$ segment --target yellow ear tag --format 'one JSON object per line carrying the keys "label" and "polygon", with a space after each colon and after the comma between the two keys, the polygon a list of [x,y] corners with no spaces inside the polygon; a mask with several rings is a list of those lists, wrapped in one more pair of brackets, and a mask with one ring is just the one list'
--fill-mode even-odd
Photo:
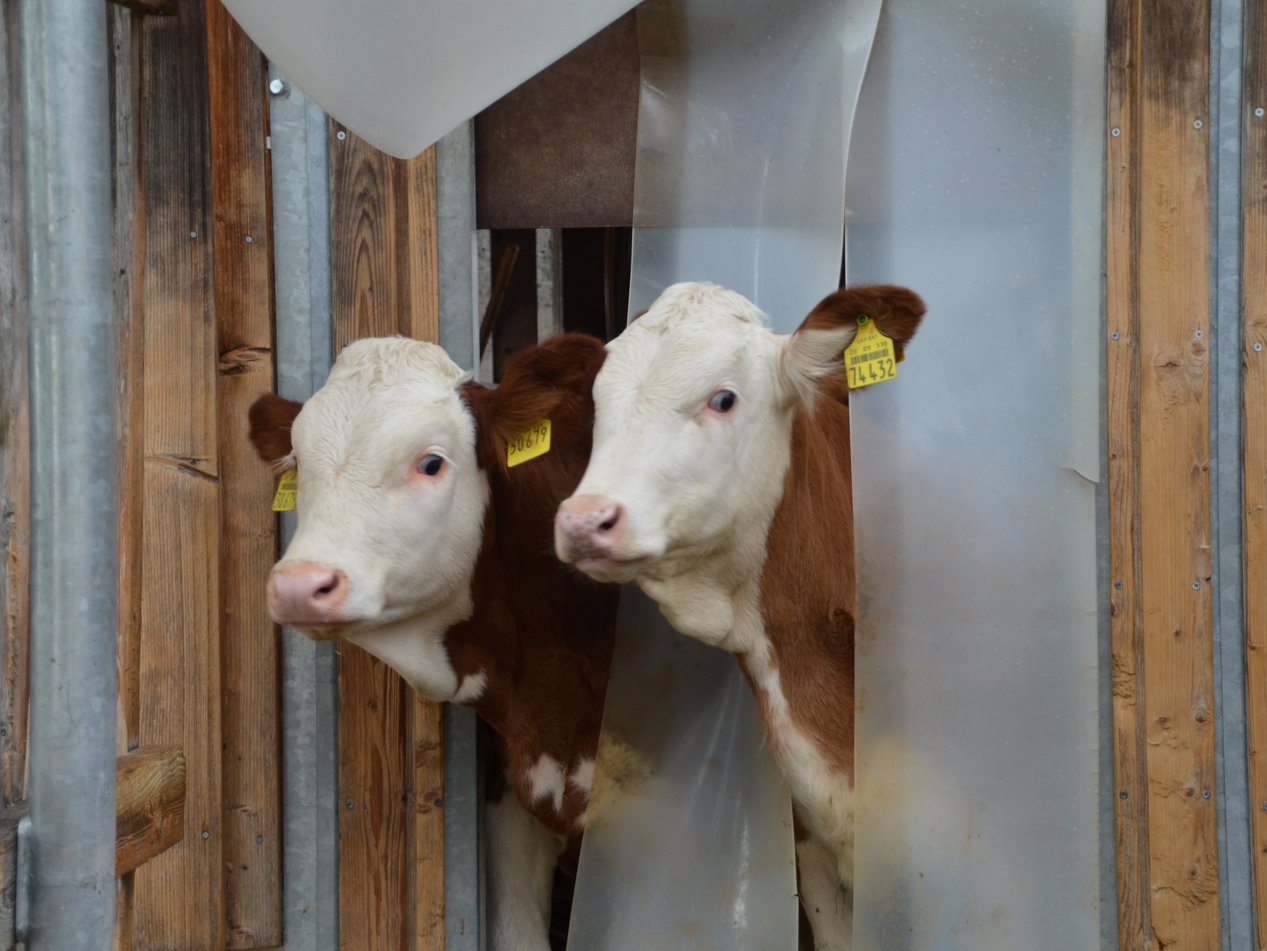
{"label": "yellow ear tag", "polygon": [[508,444],[507,457],[507,467],[513,467],[548,453],[551,447],[551,420],[541,418],[519,434]]}
{"label": "yellow ear tag", "polygon": [[272,504],[272,511],[278,512],[295,510],[296,505],[297,483],[297,470],[292,468],[285,471],[281,474]]}
{"label": "yellow ear tag", "polygon": [[844,359],[848,388],[853,389],[893,379],[897,376],[897,363],[893,341],[881,333],[871,319],[865,315],[858,317],[858,330],[854,339],[844,351]]}

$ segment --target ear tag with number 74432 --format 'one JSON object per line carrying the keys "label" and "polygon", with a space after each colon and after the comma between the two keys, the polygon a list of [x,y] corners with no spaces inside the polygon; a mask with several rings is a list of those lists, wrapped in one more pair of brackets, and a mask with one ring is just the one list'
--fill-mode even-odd
{"label": "ear tag with number 74432", "polygon": [[897,374],[897,361],[893,341],[881,333],[870,318],[864,315],[858,317],[858,330],[854,339],[844,351],[844,361],[848,388],[853,389],[889,380],[895,379]]}

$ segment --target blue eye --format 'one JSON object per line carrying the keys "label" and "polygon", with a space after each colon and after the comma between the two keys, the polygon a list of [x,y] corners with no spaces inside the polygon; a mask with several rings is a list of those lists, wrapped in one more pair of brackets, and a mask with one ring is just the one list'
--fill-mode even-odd
{"label": "blue eye", "polygon": [[442,470],[445,462],[444,458],[437,454],[432,453],[421,458],[418,462],[416,467],[418,472],[427,476],[432,477],[437,476]]}
{"label": "blue eye", "polygon": [[733,407],[737,399],[736,395],[733,391],[726,389],[718,391],[711,396],[708,403],[708,407],[719,413],[728,413]]}

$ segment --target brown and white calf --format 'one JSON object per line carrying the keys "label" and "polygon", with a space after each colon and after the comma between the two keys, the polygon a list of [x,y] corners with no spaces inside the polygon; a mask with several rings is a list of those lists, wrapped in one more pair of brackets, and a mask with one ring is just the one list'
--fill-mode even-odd
{"label": "brown and white calf", "polygon": [[[263,459],[298,473],[296,535],[269,577],[268,596],[272,617],[315,638],[347,640],[380,657],[426,697],[471,706],[499,737],[505,776],[515,794],[503,796],[501,776],[489,782],[487,824],[492,948],[548,950],[550,891],[555,864],[566,849],[574,856],[585,821],[612,643],[616,588],[594,583],[556,561],[552,546],[553,513],[578,482],[589,455],[592,422],[591,383],[604,357],[601,341],[567,334],[522,352],[508,365],[501,385],[494,390],[475,384],[435,345],[398,338],[359,340],[342,351],[325,385],[303,405],[266,395],[251,410],[251,438]],[[540,418],[552,422],[548,453],[508,469],[507,445]]]}
{"label": "brown and white calf", "polygon": [[590,464],[575,493],[559,510],[554,531],[558,555],[599,580],[636,581],[678,631],[735,653],[757,697],[772,748],[794,798],[800,895],[820,951],[852,946],[854,624],[855,578],[848,408],[842,355],[865,314],[893,342],[898,358],[925,310],[918,295],[890,286],[843,289],[822,300],[791,336],[772,333],[753,304],[737,293],[709,284],[678,284],[668,289],[608,347],[608,356],[594,383],[595,429]]}

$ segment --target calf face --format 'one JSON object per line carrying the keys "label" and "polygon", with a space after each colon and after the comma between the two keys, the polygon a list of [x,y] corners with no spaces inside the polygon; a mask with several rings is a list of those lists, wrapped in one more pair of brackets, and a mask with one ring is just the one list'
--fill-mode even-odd
{"label": "calf face", "polygon": [[479,546],[489,484],[477,465],[474,422],[461,397],[462,372],[437,346],[394,337],[356,341],[341,353],[323,387],[302,406],[266,396],[251,409],[251,438],[262,455],[279,467],[298,469],[297,532],[270,576],[268,592],[272,618],[315,637],[344,636],[420,614],[434,614],[442,624],[456,621],[470,613],[470,581]]}
{"label": "calf face", "polygon": [[[894,342],[898,357],[918,324],[924,305],[914,293],[897,287],[844,288],[823,300],[792,335],[778,335],[766,328],[755,306],[738,294],[711,284],[678,284],[667,289],[644,315],[608,346],[608,357],[594,384],[595,420],[592,460],[575,494],[560,507],[554,531],[558,556],[600,580],[637,581],[662,603],[674,624],[709,641],[724,637],[733,618],[709,608],[707,592],[666,600],[657,585],[681,587],[700,574],[708,576],[710,591],[725,591],[756,580],[764,557],[765,534],[782,494],[795,412],[811,409],[823,393],[845,399],[843,352],[857,332],[859,316],[867,315]],[[697,609],[690,618],[673,600]],[[848,445],[838,448],[847,465]]]}
{"label": "calf face", "polygon": [[[262,397],[251,409],[251,438],[261,456],[280,469],[296,468],[298,529],[271,575],[267,591],[272,618],[317,638],[348,638],[380,655],[433,699],[450,699],[459,684],[442,670],[448,662],[429,652],[447,628],[473,615],[472,587],[478,557],[485,541],[491,470],[506,471],[506,444],[539,418],[555,416],[554,452],[523,467],[523,476],[510,482],[539,494],[550,493],[552,479],[560,485],[538,505],[553,508],[575,482],[589,448],[589,386],[604,355],[599,341],[569,334],[528,350],[511,363],[502,386],[492,390],[471,382],[438,346],[400,338],[360,340],[345,348],[324,386],[302,405],[271,396]],[[405,655],[395,653],[385,634],[405,624],[411,629]],[[429,631],[429,639],[413,636],[419,623]]]}

